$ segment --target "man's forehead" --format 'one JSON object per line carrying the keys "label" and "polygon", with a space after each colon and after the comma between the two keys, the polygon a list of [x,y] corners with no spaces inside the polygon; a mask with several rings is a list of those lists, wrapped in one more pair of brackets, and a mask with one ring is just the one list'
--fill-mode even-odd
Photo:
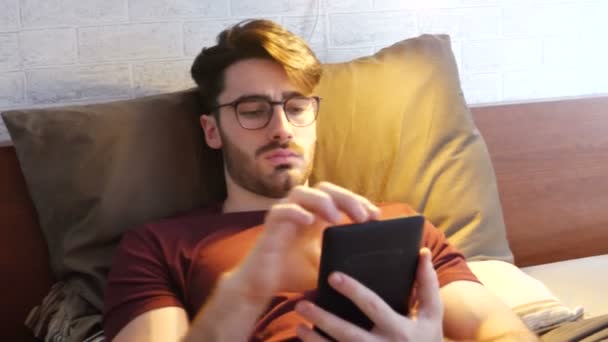
{"label": "man's forehead", "polygon": [[285,95],[291,95],[288,93],[299,92],[296,88],[290,81],[282,66],[276,62],[270,60],[260,59],[248,59],[235,63],[226,69],[224,80],[224,89],[223,94],[232,97],[240,97],[246,95],[257,95],[275,98]]}

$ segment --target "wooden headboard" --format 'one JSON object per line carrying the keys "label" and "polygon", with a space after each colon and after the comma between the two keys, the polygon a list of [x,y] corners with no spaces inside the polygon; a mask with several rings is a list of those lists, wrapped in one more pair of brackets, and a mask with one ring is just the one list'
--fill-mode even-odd
{"label": "wooden headboard", "polygon": [[473,108],[474,118],[488,146],[496,173],[510,244],[518,266],[525,266],[581,257],[608,253],[608,97],[581,99]]}

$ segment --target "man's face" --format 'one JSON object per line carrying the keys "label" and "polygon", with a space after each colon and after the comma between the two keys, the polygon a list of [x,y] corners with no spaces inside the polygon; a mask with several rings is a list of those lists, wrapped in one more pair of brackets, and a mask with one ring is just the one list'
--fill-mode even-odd
{"label": "man's face", "polygon": [[[205,130],[207,143],[213,148],[222,148],[227,175],[236,184],[252,192],[266,197],[275,198],[285,197],[292,187],[306,183],[311,171],[316,137],[316,123],[302,127],[293,126],[287,119],[282,106],[275,105],[269,122],[265,128],[254,130],[244,129],[238,122],[234,107],[228,106],[219,108],[219,123],[211,116],[203,116],[201,121]],[[239,61],[226,69],[224,77],[224,91],[218,96],[218,104],[224,104],[240,99],[253,97],[269,99],[271,101],[282,101],[301,93],[291,83],[282,67],[277,63],[269,60],[256,58]]]}

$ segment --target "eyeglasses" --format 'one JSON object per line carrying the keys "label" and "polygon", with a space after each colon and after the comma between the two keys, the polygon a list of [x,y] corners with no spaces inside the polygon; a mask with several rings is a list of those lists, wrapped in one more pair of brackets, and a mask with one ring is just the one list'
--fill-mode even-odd
{"label": "eyeglasses", "polygon": [[252,130],[262,129],[268,125],[272,118],[273,110],[273,106],[280,105],[282,106],[287,119],[293,126],[302,127],[310,125],[316,120],[318,113],[319,105],[321,98],[317,96],[308,97],[306,96],[295,96],[282,101],[271,101],[267,98],[257,97],[241,99],[228,103],[219,105],[213,108],[214,110],[222,107],[229,106],[233,107],[238,123],[242,128]]}

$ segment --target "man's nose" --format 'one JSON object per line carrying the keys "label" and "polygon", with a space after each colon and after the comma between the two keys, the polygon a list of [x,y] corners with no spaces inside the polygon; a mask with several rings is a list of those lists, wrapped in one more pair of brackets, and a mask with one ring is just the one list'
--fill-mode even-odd
{"label": "man's nose", "polygon": [[271,120],[269,124],[269,128],[268,132],[270,140],[276,140],[282,143],[293,139],[293,126],[288,120],[284,110],[283,106],[279,105],[275,105],[272,109],[272,116]]}

